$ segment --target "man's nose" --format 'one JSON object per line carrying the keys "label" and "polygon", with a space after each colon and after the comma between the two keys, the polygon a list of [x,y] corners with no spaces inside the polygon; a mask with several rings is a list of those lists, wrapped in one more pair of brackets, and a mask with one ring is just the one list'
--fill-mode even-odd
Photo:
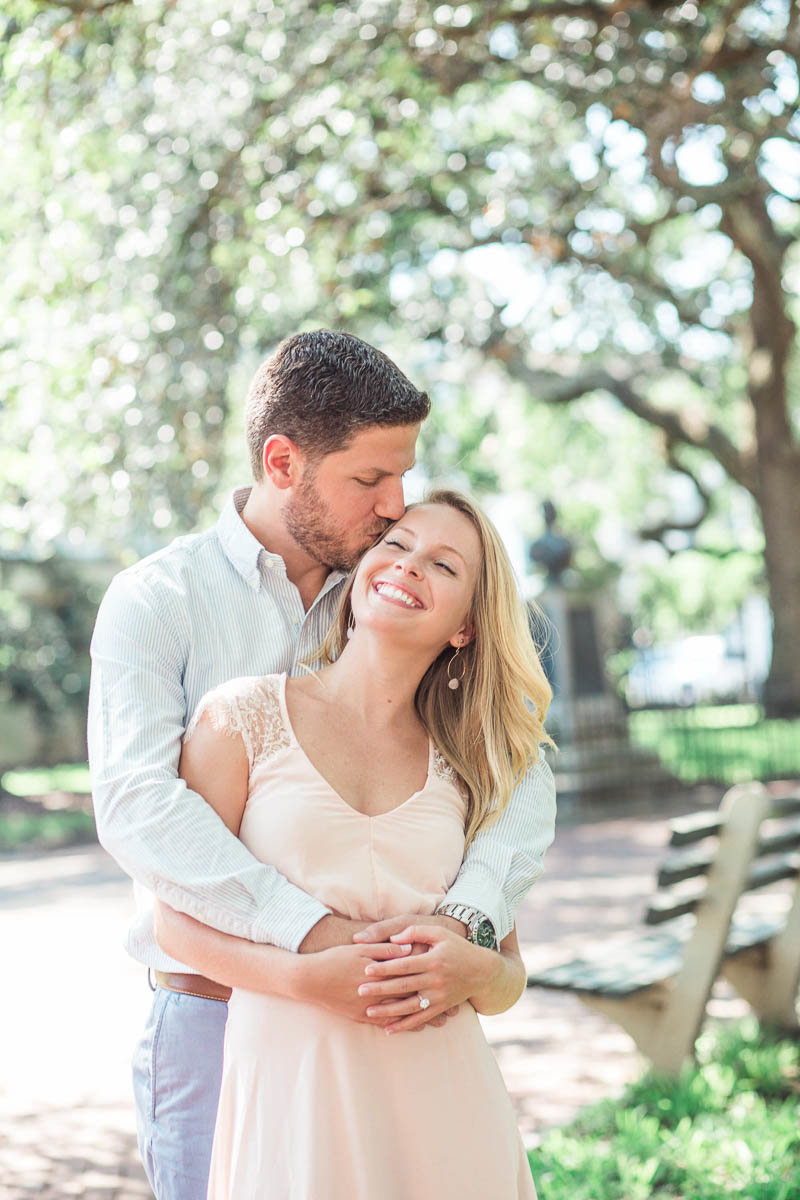
{"label": "man's nose", "polygon": [[385,479],[380,487],[374,507],[375,515],[394,521],[398,520],[405,513],[405,504],[402,479]]}

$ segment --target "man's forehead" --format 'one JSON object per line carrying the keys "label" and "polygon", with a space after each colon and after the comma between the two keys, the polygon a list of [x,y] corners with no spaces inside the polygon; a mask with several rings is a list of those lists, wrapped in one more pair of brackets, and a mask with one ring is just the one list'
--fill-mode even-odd
{"label": "man's forehead", "polygon": [[393,427],[371,427],[355,434],[344,447],[330,457],[338,457],[361,470],[379,476],[393,474],[399,470],[406,471],[415,465],[416,459],[415,449],[419,425]]}

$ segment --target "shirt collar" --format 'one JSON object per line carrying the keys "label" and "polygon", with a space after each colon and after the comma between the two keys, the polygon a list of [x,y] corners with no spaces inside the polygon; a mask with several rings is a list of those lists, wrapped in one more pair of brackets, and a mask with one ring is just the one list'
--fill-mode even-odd
{"label": "shirt collar", "polygon": [[285,569],[282,559],[278,555],[270,554],[248,528],[241,516],[243,510],[251,491],[251,487],[240,487],[232,493],[219,518],[217,529],[221,546],[228,559],[250,587],[257,591],[261,581],[260,563],[265,558],[275,559]]}
{"label": "shirt collar", "polygon": [[[252,489],[248,486],[235,489],[222,511],[216,528],[222,549],[233,566],[252,589],[258,590],[262,580],[261,567],[270,563],[285,575],[285,563],[281,556],[267,550],[248,528],[241,516],[243,510]],[[343,571],[330,571],[316,599],[315,603],[346,576]]]}

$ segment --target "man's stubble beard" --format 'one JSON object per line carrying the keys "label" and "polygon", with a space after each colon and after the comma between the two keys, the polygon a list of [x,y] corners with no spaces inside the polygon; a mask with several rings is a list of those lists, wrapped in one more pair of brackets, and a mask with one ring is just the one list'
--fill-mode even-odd
{"label": "man's stubble beard", "polygon": [[283,515],[285,527],[293,539],[310,557],[331,570],[350,571],[363,552],[392,522],[388,521],[371,536],[365,535],[364,545],[354,551],[347,546],[348,530],[337,524],[330,516],[312,475],[299,484],[293,497],[287,502]]}

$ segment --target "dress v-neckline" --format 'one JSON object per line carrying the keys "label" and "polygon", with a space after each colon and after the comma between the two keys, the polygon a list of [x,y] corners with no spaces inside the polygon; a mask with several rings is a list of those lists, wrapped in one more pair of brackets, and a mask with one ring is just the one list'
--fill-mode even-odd
{"label": "dress v-neckline", "polygon": [[428,755],[426,776],[423,785],[405,800],[382,813],[371,815],[360,811],[351,804],[339,793],[314,764],[298,739],[289,715],[286,694],[288,676],[286,672],[280,675],[279,701],[282,718],[291,740],[309,767],[335,798],[352,814],[369,821],[377,820],[393,815],[425,792],[431,779],[433,767],[434,747],[432,739],[428,736]]}

